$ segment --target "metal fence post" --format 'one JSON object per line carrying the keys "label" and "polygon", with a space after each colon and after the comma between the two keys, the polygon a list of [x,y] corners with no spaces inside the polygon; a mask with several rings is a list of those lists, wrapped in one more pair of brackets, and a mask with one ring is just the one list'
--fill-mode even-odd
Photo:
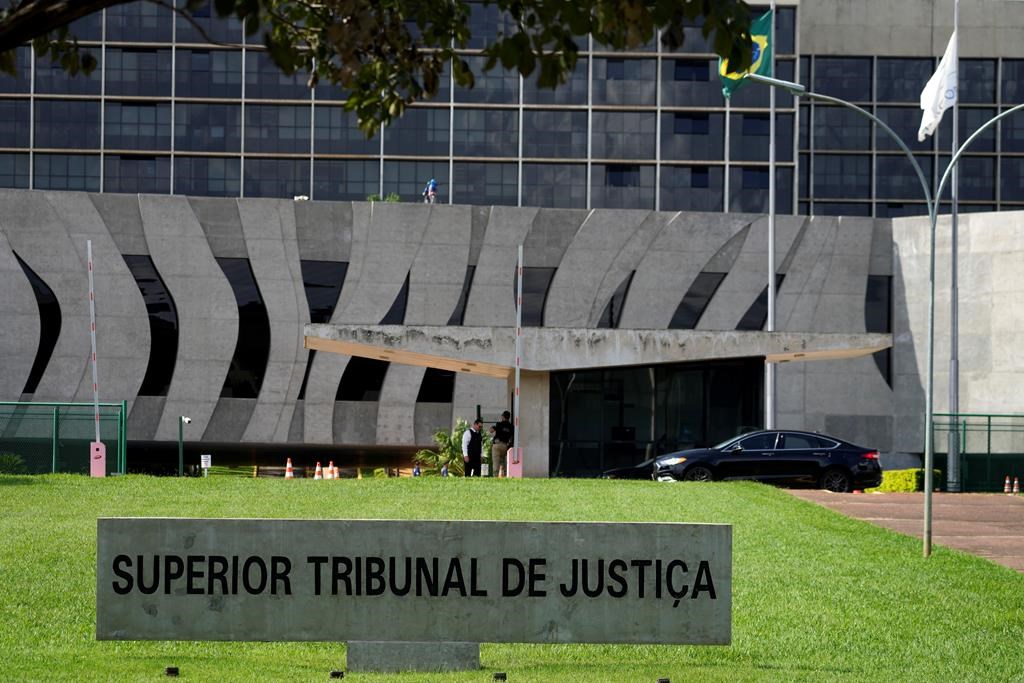
{"label": "metal fence post", "polygon": [[53,410],[51,436],[51,447],[52,459],[51,472],[56,473],[57,469],[58,447],[58,415],[59,407],[54,406]]}

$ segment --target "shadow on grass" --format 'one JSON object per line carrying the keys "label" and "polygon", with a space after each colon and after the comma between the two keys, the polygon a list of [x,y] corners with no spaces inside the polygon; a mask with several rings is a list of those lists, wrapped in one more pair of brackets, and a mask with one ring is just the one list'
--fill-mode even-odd
{"label": "shadow on grass", "polygon": [[0,486],[15,486],[32,485],[38,483],[35,477],[23,475],[0,475]]}

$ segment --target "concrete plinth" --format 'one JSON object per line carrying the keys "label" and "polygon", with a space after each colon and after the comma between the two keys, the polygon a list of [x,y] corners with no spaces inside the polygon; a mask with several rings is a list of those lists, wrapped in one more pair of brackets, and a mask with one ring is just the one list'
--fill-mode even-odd
{"label": "concrete plinth", "polygon": [[480,668],[479,644],[462,642],[401,642],[379,641],[349,641],[347,649],[347,669],[352,672],[446,671],[476,670]]}

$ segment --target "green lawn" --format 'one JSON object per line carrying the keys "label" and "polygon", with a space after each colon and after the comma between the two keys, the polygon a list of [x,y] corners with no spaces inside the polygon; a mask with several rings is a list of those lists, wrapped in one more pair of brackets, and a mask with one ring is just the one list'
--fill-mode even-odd
{"label": "green lawn", "polygon": [[939,548],[928,561],[921,557],[919,541],[840,516],[772,488],[754,484],[662,484],[650,482],[570,480],[373,479],[330,481],[224,478],[182,479],[131,476],[96,480],[68,474],[33,477],[0,476],[0,680],[164,680],[164,666],[180,666],[183,680],[327,680],[330,669],[344,668],[345,646],[320,643],[101,642],[95,640],[95,535],[98,516],[477,519],[712,522],[733,524],[733,644],[725,647],[483,644],[481,651],[484,671],[455,674],[349,675],[359,681],[490,681],[492,671],[508,671],[508,681],[674,681],[822,680],[933,681],[1024,681],[1024,575],[969,555]]}

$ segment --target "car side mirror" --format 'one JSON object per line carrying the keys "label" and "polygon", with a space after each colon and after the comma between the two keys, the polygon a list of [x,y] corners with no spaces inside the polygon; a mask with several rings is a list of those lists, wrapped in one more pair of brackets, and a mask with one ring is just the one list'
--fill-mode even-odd
{"label": "car side mirror", "polygon": [[743,447],[740,444],[736,444],[729,448],[729,452],[732,453],[739,452],[743,451]]}

